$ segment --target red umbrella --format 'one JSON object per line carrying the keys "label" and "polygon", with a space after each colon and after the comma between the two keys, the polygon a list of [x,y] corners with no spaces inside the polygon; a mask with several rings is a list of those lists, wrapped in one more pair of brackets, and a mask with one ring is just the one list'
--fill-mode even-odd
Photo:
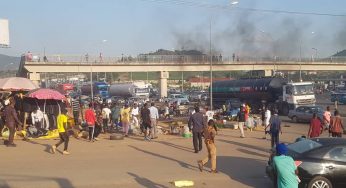
{"label": "red umbrella", "polygon": [[37,89],[29,91],[25,96],[31,98],[35,98],[41,100],[46,100],[50,99],[57,100],[64,100],[67,98],[59,92],[55,90],[51,89],[41,88],[39,89]]}

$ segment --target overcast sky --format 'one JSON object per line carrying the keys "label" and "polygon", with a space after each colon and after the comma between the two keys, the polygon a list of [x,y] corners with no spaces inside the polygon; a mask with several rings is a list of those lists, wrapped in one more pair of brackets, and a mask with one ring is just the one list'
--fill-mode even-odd
{"label": "overcast sky", "polygon": [[256,56],[287,56],[294,57],[298,56],[301,46],[303,56],[309,56],[317,52],[319,57],[325,57],[346,48],[346,17],[341,16],[319,15],[309,14],[305,15],[244,10],[243,8],[248,8],[310,13],[319,13],[337,15],[346,14],[346,0],[340,0],[239,0],[238,4],[234,5],[228,0],[54,0],[1,0],[0,18],[8,19],[10,23],[10,49],[0,49],[0,54],[4,54],[18,56],[27,51],[42,54],[45,47],[47,54],[65,54],[74,55],[102,53],[107,56],[135,55],[155,51],[160,48],[169,49],[197,49],[207,52],[209,48],[210,21],[213,51],[229,56],[233,53]]}

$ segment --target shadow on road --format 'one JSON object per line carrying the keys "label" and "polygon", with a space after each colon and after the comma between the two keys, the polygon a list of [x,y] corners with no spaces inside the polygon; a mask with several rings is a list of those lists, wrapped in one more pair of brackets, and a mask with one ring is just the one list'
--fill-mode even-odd
{"label": "shadow on road", "polygon": [[[69,180],[65,178],[55,177],[42,177],[38,176],[22,175],[16,175],[4,174],[0,174],[0,187],[3,188],[11,188],[10,184],[8,183],[13,182],[15,185],[16,183],[14,182],[19,182],[22,184],[26,182],[31,182],[29,183],[37,182],[37,187],[41,187],[39,186],[39,182],[51,181],[56,183],[53,184],[59,184],[57,185],[61,188],[75,188]],[[17,187],[19,186],[15,186],[13,187]]]}
{"label": "shadow on road", "polygon": [[263,152],[269,153],[269,148],[265,148],[256,146],[243,143],[239,142],[232,141],[230,140],[218,139],[218,141],[231,144],[246,148],[249,148]]}
{"label": "shadow on road", "polygon": [[270,188],[273,186],[272,185],[269,179],[265,177],[265,168],[266,162],[264,161],[254,159],[250,158],[237,157],[227,156],[218,156],[217,159],[218,168],[217,166],[218,171],[227,175],[232,179],[250,187],[263,188]]}
{"label": "shadow on road", "polygon": [[195,151],[191,148],[190,148],[183,146],[179,145],[164,141],[155,141],[155,143],[159,143],[164,145],[167,146],[181,150],[186,151],[192,153]]}
{"label": "shadow on road", "polygon": [[266,158],[270,157],[269,156],[269,154],[267,155],[260,153],[252,151],[242,148],[238,148],[237,150],[243,153],[251,155],[258,156]]}
{"label": "shadow on road", "polygon": [[183,167],[189,169],[197,171],[198,168],[195,166],[193,166],[185,162],[181,161],[178,160],[170,157],[164,156],[160,154],[155,153],[145,150],[138,148],[134,146],[129,145],[129,147],[130,147],[138,151],[140,151],[147,154],[157,157],[161,158],[175,162],[176,162]]}
{"label": "shadow on road", "polygon": [[45,147],[44,151],[48,153],[51,153],[51,145],[47,144],[43,144],[36,142],[32,140],[26,139],[27,140],[23,140],[25,141],[32,144],[40,145]]}
{"label": "shadow on road", "polygon": [[133,179],[139,184],[145,187],[156,188],[169,188],[163,185],[159,184],[158,184],[146,178],[138,176],[139,175],[130,172],[126,172],[131,176],[135,178]]}

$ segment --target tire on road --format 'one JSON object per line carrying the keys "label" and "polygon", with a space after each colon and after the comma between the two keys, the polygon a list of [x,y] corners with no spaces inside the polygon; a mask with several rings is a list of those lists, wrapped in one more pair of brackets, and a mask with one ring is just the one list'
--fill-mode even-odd
{"label": "tire on road", "polygon": [[324,188],[331,188],[333,187],[331,182],[326,178],[321,176],[317,176],[311,180],[308,185],[307,188],[319,187]]}
{"label": "tire on road", "polygon": [[298,123],[298,118],[295,116],[293,116],[292,119],[293,122]]}
{"label": "tire on road", "polygon": [[124,139],[124,135],[118,134],[111,134],[110,136],[110,140],[123,140]]}

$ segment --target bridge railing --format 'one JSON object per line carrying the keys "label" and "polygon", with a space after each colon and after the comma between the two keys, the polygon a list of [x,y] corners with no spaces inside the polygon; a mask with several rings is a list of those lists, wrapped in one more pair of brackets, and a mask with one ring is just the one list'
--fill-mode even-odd
{"label": "bridge railing", "polygon": [[321,62],[346,63],[346,57],[334,57],[314,59],[315,58],[301,58],[303,59],[295,58],[269,57],[232,57],[212,56],[212,57],[205,55],[190,55],[186,56],[184,55],[180,56],[174,55],[140,55],[136,57],[126,56],[114,57],[110,57],[79,55],[58,55],[50,55],[44,56],[38,55],[34,55],[30,57],[25,56],[27,62],[54,63],[59,63],[66,64],[64,63],[85,64],[97,63],[100,64],[126,64],[130,63],[137,64],[148,64],[175,63],[205,64],[209,64],[211,60],[215,64],[223,64],[247,62],[257,63],[266,62],[278,63],[283,62],[302,62],[306,63],[310,62],[312,63]]}

